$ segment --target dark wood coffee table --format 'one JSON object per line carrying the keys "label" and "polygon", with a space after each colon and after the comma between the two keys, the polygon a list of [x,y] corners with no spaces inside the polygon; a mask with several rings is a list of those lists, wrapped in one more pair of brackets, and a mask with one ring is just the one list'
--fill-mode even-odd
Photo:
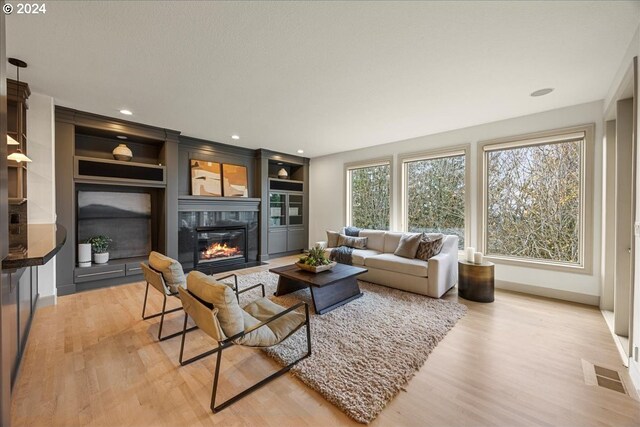
{"label": "dark wood coffee table", "polygon": [[353,300],[359,298],[363,295],[360,290],[357,281],[356,276],[368,271],[367,269],[338,263],[332,270],[314,273],[299,269],[295,264],[271,269],[268,271],[280,275],[277,289],[275,296],[283,295],[309,287],[317,314],[324,314]]}

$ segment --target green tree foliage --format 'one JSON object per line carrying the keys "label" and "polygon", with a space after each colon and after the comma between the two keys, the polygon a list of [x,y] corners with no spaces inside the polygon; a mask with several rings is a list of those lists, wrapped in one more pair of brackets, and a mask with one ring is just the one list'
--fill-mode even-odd
{"label": "green tree foliage", "polygon": [[389,230],[390,212],[390,165],[387,164],[354,169],[350,171],[351,187],[351,207],[352,225],[361,228],[385,230]]}
{"label": "green tree foliage", "polygon": [[408,230],[412,232],[437,232],[459,236],[459,249],[464,248],[465,206],[465,155],[455,156],[414,161],[406,163],[406,187]]}
{"label": "green tree foliage", "polygon": [[488,152],[487,251],[491,254],[574,263],[579,263],[580,194],[581,190],[581,149],[583,140],[516,148]]}

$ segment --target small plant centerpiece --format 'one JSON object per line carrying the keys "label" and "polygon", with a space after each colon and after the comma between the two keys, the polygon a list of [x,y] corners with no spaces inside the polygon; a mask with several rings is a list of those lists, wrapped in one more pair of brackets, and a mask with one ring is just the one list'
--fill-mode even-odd
{"label": "small plant centerpiece", "polygon": [[109,254],[108,250],[109,246],[112,241],[109,237],[102,235],[98,235],[100,236],[95,236],[88,239],[87,243],[91,244],[93,253],[93,261],[97,264],[103,264],[108,262],[109,258]]}
{"label": "small plant centerpiece", "polygon": [[312,248],[303,256],[299,260],[296,264],[301,269],[315,273],[317,273],[332,269],[337,263],[328,259],[325,254],[324,249],[317,245],[316,247]]}

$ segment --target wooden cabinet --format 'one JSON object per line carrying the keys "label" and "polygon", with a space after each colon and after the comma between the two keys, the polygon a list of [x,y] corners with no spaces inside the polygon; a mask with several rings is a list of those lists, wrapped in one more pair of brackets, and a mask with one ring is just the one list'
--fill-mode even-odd
{"label": "wooden cabinet", "polygon": [[[289,191],[280,190],[276,191],[270,191],[268,212],[269,216],[268,228],[268,251],[269,255],[300,251],[306,249],[307,245],[306,220],[304,213],[304,194],[297,191]],[[298,189],[295,185],[298,185],[301,191],[304,183],[295,181],[273,180],[278,183],[274,186],[270,181],[270,188],[282,187],[282,183],[289,184],[291,188]]]}

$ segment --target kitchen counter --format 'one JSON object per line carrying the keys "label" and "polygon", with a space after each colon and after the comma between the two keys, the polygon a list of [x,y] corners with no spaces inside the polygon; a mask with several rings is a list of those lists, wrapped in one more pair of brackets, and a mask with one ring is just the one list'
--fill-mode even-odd
{"label": "kitchen counter", "polygon": [[66,241],[67,230],[62,226],[57,224],[29,224],[27,227],[27,244],[18,248],[10,250],[9,254],[2,262],[2,270],[13,270],[27,267],[44,265],[51,260],[62,247]]}

